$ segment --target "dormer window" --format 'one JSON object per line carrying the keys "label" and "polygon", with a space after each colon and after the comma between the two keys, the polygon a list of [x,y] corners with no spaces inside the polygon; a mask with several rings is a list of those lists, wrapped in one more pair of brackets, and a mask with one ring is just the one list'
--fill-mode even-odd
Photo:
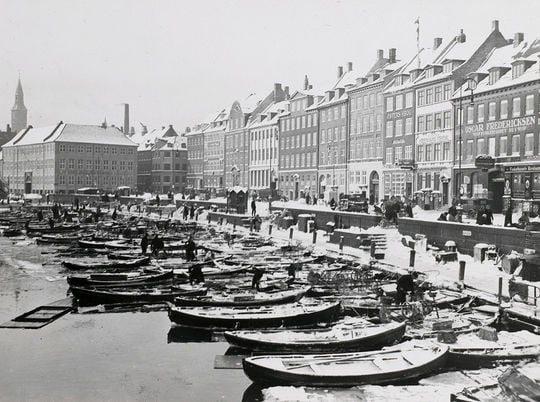
{"label": "dormer window", "polygon": [[491,70],[489,74],[489,84],[492,85],[496,83],[500,78],[500,70]]}
{"label": "dormer window", "polygon": [[451,73],[453,71],[454,67],[454,66],[452,62],[447,62],[449,63],[445,63],[443,67],[443,72],[446,73]]}
{"label": "dormer window", "polygon": [[518,78],[524,73],[525,69],[525,63],[523,62],[517,62],[519,63],[515,63],[512,67],[512,79],[514,79]]}
{"label": "dormer window", "polygon": [[432,78],[435,74],[435,72],[434,67],[429,67],[426,71],[426,78]]}

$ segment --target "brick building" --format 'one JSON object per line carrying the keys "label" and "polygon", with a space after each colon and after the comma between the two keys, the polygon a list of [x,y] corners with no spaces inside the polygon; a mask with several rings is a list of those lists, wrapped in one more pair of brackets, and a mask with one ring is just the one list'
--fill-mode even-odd
{"label": "brick building", "polygon": [[224,178],[225,154],[224,156],[225,132],[228,121],[228,111],[222,109],[215,115],[208,126],[203,132],[203,144],[204,148],[203,163],[203,178],[204,188],[212,194],[216,194],[216,192],[224,189]]}
{"label": "brick building", "polygon": [[178,134],[171,125],[167,128],[163,127],[161,135],[158,135],[152,148],[152,192],[159,193],[173,193],[184,192],[187,185],[187,149],[185,136]]}
{"label": "brick building", "polygon": [[[469,75],[477,83],[476,87],[466,83],[455,92],[454,100],[455,112],[459,116],[460,105],[463,112],[463,125],[456,128],[456,138],[457,142],[453,177],[457,186],[461,185],[462,199],[486,199],[496,213],[506,208],[503,201],[512,200],[514,204],[520,204],[525,211],[538,213],[540,204],[540,164],[538,115],[540,111],[539,106],[540,76],[540,40],[535,40],[530,43],[523,42],[523,35],[519,33],[515,35],[513,43],[493,50],[484,63]],[[491,168],[476,167],[475,160],[479,155],[490,155],[496,164]],[[469,88],[473,88],[474,103],[471,105],[471,92]]]}
{"label": "brick building", "polygon": [[80,187],[95,187],[104,191],[113,191],[120,186],[136,187],[137,179],[137,145],[128,138],[118,128],[87,125],[68,124],[61,122],[54,126],[34,128],[30,127],[21,131],[10,141],[3,146],[4,170],[4,179],[8,184],[10,191],[17,193],[73,193]]}
{"label": "brick building", "polygon": [[306,75],[303,90],[298,90],[292,94],[290,101],[290,111],[283,113],[280,122],[279,155],[279,185],[281,194],[291,199],[297,199],[308,194],[312,197],[317,194],[318,142],[318,111],[316,107],[324,96],[312,88]]}
{"label": "brick building", "polygon": [[208,125],[207,123],[202,123],[192,127],[186,134],[188,158],[187,189],[193,192],[198,192],[204,189],[203,179],[204,163],[204,131]]}

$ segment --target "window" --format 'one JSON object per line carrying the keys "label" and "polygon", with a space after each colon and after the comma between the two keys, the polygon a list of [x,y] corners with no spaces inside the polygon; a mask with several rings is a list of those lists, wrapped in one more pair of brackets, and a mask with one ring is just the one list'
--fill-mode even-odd
{"label": "window", "polygon": [[388,164],[388,165],[392,164],[392,148],[388,147],[390,148],[386,148],[386,164]]}
{"label": "window", "polygon": [[409,92],[405,94],[405,107],[408,108],[412,107],[413,105],[413,93],[411,92]]}
{"label": "window", "polygon": [[386,111],[393,111],[393,97],[388,97],[386,100]]}
{"label": "window", "polygon": [[423,116],[418,116],[417,121],[417,132],[421,132],[425,131],[425,117]]}
{"label": "window", "polygon": [[518,134],[512,136],[512,155],[519,155],[520,153],[520,135]]}
{"label": "window", "polygon": [[507,154],[508,151],[507,136],[501,136],[500,139],[499,155],[502,156],[508,155]]}
{"label": "window", "polygon": [[532,115],[534,112],[534,95],[531,94],[526,96],[526,109],[525,113],[528,115]]}
{"label": "window", "polygon": [[111,168],[112,170],[116,170],[117,166],[117,162],[118,161],[115,160],[111,161]]}
{"label": "window", "polygon": [[389,138],[393,137],[393,121],[391,120],[389,121],[387,121],[386,128],[386,137]]}
{"label": "window", "polygon": [[494,102],[489,102],[488,107],[488,120],[491,121],[495,120],[496,118],[496,103]]}
{"label": "window", "polygon": [[485,106],[484,104],[480,104],[478,105],[477,116],[477,121],[480,122],[484,122],[485,116]]}
{"label": "window", "polygon": [[403,135],[403,119],[402,121],[401,119],[396,121],[395,132],[395,137]]}
{"label": "window", "polygon": [[74,169],[74,159],[69,159],[68,162],[68,169]]}
{"label": "window", "polygon": [[74,183],[74,177],[75,176],[72,175],[68,176],[68,183],[69,185],[73,185]]}
{"label": "window", "polygon": [[60,169],[65,169],[65,159],[60,159],[60,164],[59,162]]}
{"label": "window", "polygon": [[412,160],[412,145],[408,145],[404,147],[404,159],[407,160]]}
{"label": "window", "polygon": [[512,66],[512,79],[515,79],[521,76],[524,72],[524,67],[525,67],[523,62],[518,62]]}
{"label": "window", "polygon": [[443,114],[443,127],[446,128],[450,128],[451,126],[451,111],[445,111]]}
{"label": "window", "polygon": [[525,135],[525,155],[532,155],[534,150],[534,134],[532,133],[528,133],[526,134]]}
{"label": "window", "polygon": [[401,110],[403,107],[403,99],[402,95],[397,95],[395,99],[395,110]]}
{"label": "window", "polygon": [[476,155],[481,155],[485,154],[485,147],[484,149],[485,142],[483,138],[478,138],[477,141],[477,148]]}
{"label": "window", "polygon": [[433,129],[433,115],[429,114],[427,115],[426,116],[426,131],[434,130]]}
{"label": "window", "polygon": [[488,147],[487,154],[491,156],[495,156],[495,150],[496,138],[494,137],[492,137],[488,139]]}
{"label": "window", "polygon": [[423,160],[424,151],[424,147],[423,145],[419,145],[417,148],[417,162],[422,162]]}
{"label": "window", "polygon": [[378,106],[382,105],[382,101],[383,97],[382,92],[378,92],[376,96],[376,100],[377,106]]}
{"label": "window", "polygon": [[402,148],[403,147],[399,146],[395,148],[394,163],[396,164],[400,163],[399,162],[402,158]]}
{"label": "window", "polygon": [[450,144],[449,142],[445,142],[444,144],[443,142],[443,149],[442,160],[449,160],[450,158]]}
{"label": "window", "polygon": [[500,119],[506,119],[508,116],[508,100],[502,100],[500,103]]}
{"label": "window", "polygon": [[473,146],[474,146],[474,142],[472,139],[468,139],[470,140],[467,140],[465,154],[466,159],[472,159],[474,155],[474,151]]}
{"label": "window", "polygon": [[434,122],[434,128],[437,129],[441,129],[442,127],[442,114],[440,113],[435,113]]}
{"label": "window", "polygon": [[521,98],[517,97],[515,98],[513,98],[512,111],[512,117],[519,117],[521,114]]}
{"label": "window", "polygon": [[440,102],[442,99],[442,86],[439,86],[435,87],[435,93],[434,98],[435,102]]}
{"label": "window", "polygon": [[419,106],[423,106],[425,102],[425,92],[424,90],[420,90],[419,92],[418,90],[417,103],[418,101],[417,105]]}
{"label": "window", "polygon": [[467,124],[471,124],[474,123],[474,106],[468,106],[467,109]]}
{"label": "window", "polygon": [[430,88],[426,89],[426,105],[432,104],[433,102],[433,88]]}
{"label": "window", "polygon": [[434,161],[439,161],[441,157],[441,143],[438,143],[434,144]]}
{"label": "window", "polygon": [[444,85],[443,98],[443,100],[448,100],[451,98],[452,86],[450,83]]}
{"label": "window", "polygon": [[424,160],[428,161],[432,161],[432,144],[427,144],[426,147],[426,156],[425,154],[426,159]]}
{"label": "window", "polygon": [[79,170],[82,170],[83,168],[83,160],[78,160],[77,162],[77,166]]}
{"label": "window", "polygon": [[407,118],[405,121],[405,135],[410,134],[412,134],[412,118]]}

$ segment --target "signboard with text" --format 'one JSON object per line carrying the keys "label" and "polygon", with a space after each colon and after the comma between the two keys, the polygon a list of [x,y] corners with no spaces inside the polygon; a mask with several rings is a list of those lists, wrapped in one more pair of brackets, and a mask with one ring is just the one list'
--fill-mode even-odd
{"label": "signboard with text", "polygon": [[528,116],[526,117],[522,117],[497,121],[492,121],[480,123],[464,126],[464,134],[471,134],[475,137],[503,134],[508,134],[524,132],[532,130],[537,123],[537,116]]}

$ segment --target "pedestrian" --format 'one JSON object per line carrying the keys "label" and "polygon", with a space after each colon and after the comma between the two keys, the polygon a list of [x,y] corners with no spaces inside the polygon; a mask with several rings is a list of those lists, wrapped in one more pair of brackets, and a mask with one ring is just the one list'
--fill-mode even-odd
{"label": "pedestrian", "polygon": [[195,209],[193,203],[190,207],[189,213],[191,221],[192,219],[193,221],[195,214]]}
{"label": "pedestrian", "polygon": [[415,285],[414,281],[419,275],[415,272],[409,274],[405,274],[398,278],[397,283],[396,292],[397,290],[396,297],[396,304],[402,304],[406,302],[406,297],[408,292],[414,293],[415,289]]}
{"label": "pedestrian", "polygon": [[158,254],[160,249],[160,240],[158,234],[156,234],[152,240],[151,244],[152,254],[157,257]]}
{"label": "pedestrian", "polygon": [[183,206],[183,219],[186,220],[188,219],[189,210],[187,205],[185,203]]}
{"label": "pedestrian", "polygon": [[264,273],[264,269],[262,268],[257,267],[253,268],[253,270],[254,273],[252,279],[252,289],[255,288],[258,290],[256,291],[260,291],[260,282],[262,278]]}
{"label": "pedestrian", "polygon": [[317,205],[317,197],[315,194],[313,197],[313,205]]}
{"label": "pedestrian", "polygon": [[202,271],[202,266],[199,262],[188,269],[190,286],[191,285],[195,283],[199,284],[204,282],[204,275]]}
{"label": "pedestrian", "polygon": [[38,208],[37,213],[37,218],[40,223],[43,219],[43,213],[40,208],[39,210]]}
{"label": "pedestrian", "polygon": [[336,202],[334,198],[332,198],[329,203],[330,208],[333,210],[335,210],[336,206]]}
{"label": "pedestrian", "polygon": [[149,241],[147,233],[145,233],[141,241],[141,250],[143,255],[146,255],[147,250]]}
{"label": "pedestrian", "polygon": [[[117,212],[115,207],[112,214],[112,219],[115,220],[117,219]],[[96,211],[96,219],[98,219],[98,216]]]}
{"label": "pedestrian", "polygon": [[251,211],[253,218],[256,214],[256,204],[255,197],[253,197],[251,204]]}
{"label": "pedestrian", "polygon": [[485,220],[484,215],[485,215],[485,211],[483,206],[482,206],[478,209],[477,213],[476,222],[478,225],[482,225],[485,224]]}
{"label": "pedestrian", "polygon": [[262,221],[258,214],[257,213],[253,219],[253,226],[256,232],[259,232],[261,228]]}
{"label": "pedestrian", "polygon": [[493,221],[493,212],[489,204],[488,204],[485,209],[485,216],[486,214],[485,223],[487,225],[492,225]]}
{"label": "pedestrian", "polygon": [[160,199],[159,195],[156,195],[156,202],[157,206],[160,206]]}
{"label": "pedestrian", "polygon": [[306,202],[306,205],[309,205],[310,203],[310,197],[309,193],[305,195],[307,196],[305,198]]}
{"label": "pedestrian", "polygon": [[444,213],[441,213],[437,220],[438,221],[447,221],[447,215],[448,213],[446,212],[442,212]]}
{"label": "pedestrian", "polygon": [[412,207],[410,203],[411,202],[408,202],[405,207],[406,216],[410,218],[413,218],[413,212]]}
{"label": "pedestrian", "polygon": [[192,236],[190,235],[187,242],[185,247],[186,251],[185,252],[187,261],[191,261],[195,260],[196,256],[196,250],[197,248]]}
{"label": "pedestrian", "polygon": [[511,227],[513,226],[512,221],[513,210],[510,204],[506,210],[505,215],[504,226],[507,227]]}
{"label": "pedestrian", "polygon": [[75,196],[74,202],[75,210],[78,211],[79,209],[79,199],[76,197]]}

